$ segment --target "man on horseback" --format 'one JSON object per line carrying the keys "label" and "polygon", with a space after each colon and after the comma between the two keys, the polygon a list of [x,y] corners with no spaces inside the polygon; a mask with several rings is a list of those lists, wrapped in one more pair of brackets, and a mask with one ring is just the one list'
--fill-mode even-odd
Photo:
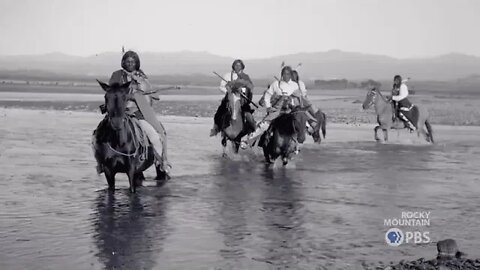
{"label": "man on horseback", "polygon": [[[158,100],[158,96],[143,95],[152,88],[144,72],[140,68],[140,60],[138,54],[132,51],[127,51],[122,58],[121,65],[122,69],[114,72],[109,81],[109,85],[117,84],[121,85],[130,82],[130,92],[132,99],[128,101],[126,112],[128,116],[138,119],[141,129],[145,132],[155,151],[156,165],[157,170],[164,172],[168,178],[169,170],[171,166],[168,161],[166,147],[166,132],[162,124],[156,118],[152,108],[151,109],[152,99]],[[99,164],[98,173],[102,173],[103,169]],[[102,113],[105,113],[105,106],[101,105]]]}
{"label": "man on horseback", "polygon": [[[244,72],[245,66],[242,60],[238,59],[232,63],[232,68],[231,72],[225,74],[219,88],[221,92],[225,95],[214,116],[214,125],[210,132],[210,136],[216,136],[224,126],[223,117],[228,111],[228,94],[236,91],[240,91],[246,95],[251,100],[254,86],[249,76]],[[249,102],[242,102],[242,108],[243,118],[251,131],[255,129],[255,122],[252,114],[254,110],[250,106]]]}
{"label": "man on horseback", "polygon": [[411,119],[412,118],[411,111],[413,107],[412,103],[407,98],[409,94],[407,86],[400,75],[396,75],[394,78],[394,82],[392,90],[392,94],[391,99],[393,103],[393,121],[400,118],[404,122],[406,127],[412,131],[416,129]]}
{"label": "man on horseback", "polygon": [[277,80],[273,82],[265,93],[263,98],[267,113],[267,114],[257,126],[256,130],[248,136],[247,140],[242,142],[242,148],[246,148],[248,146],[253,146],[258,137],[266,131],[273,120],[282,114],[290,112],[294,108],[300,106],[301,102],[301,95],[298,84],[292,80],[292,68],[289,66],[283,66],[281,73],[281,80]]}
{"label": "man on horseback", "polygon": [[[316,133],[315,129],[310,130],[310,129],[319,125],[325,125],[325,121],[326,121],[324,113],[310,102],[307,97],[307,90],[304,82],[300,78],[297,70],[292,70],[292,80],[297,83],[299,87],[300,97],[299,101],[302,108],[306,109],[306,114],[308,119],[307,122],[310,126],[309,133],[313,136],[315,141],[321,140],[320,135]],[[320,127],[317,127],[316,130],[320,129]],[[322,119],[317,119],[320,117]]]}

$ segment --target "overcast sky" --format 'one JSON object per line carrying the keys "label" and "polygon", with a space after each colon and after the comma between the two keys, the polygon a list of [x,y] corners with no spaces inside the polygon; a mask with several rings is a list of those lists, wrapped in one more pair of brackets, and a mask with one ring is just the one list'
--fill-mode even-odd
{"label": "overcast sky", "polygon": [[33,54],[56,52],[85,56],[107,51],[120,51],[122,45],[140,52],[151,51],[158,52],[187,50],[204,51],[231,57],[254,58],[301,52],[325,51],[335,49],[358,52],[380,54],[401,58],[432,56],[446,53],[457,52],[480,56],[480,35],[478,31],[480,24],[480,1],[472,0],[239,0],[160,0],[154,1],[92,0],[0,0],[0,55]]}

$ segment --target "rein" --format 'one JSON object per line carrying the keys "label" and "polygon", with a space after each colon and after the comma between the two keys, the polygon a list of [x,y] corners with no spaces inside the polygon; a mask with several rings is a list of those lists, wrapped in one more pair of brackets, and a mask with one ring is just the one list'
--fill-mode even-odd
{"label": "rein", "polygon": [[127,122],[128,128],[130,130],[130,134],[132,134],[132,139],[134,144],[135,150],[133,153],[124,153],[113,148],[109,142],[107,142],[108,147],[114,152],[117,154],[128,157],[133,157],[137,156],[139,148],[138,145],[138,143],[135,138],[131,125],[131,121],[130,119],[129,121],[127,117],[124,117],[124,122],[127,118]]}
{"label": "rein", "polygon": [[383,113],[384,112],[391,107],[391,105],[385,98],[381,93],[381,92],[377,90],[375,96],[379,95],[382,100],[385,104],[385,105],[382,111],[379,111],[379,113]]}

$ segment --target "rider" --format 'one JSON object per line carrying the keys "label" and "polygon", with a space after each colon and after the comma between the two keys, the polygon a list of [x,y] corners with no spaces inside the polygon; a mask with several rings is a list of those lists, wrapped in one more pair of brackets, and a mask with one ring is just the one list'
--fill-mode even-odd
{"label": "rider", "polygon": [[409,94],[407,85],[400,75],[395,75],[394,78],[394,84],[393,84],[391,100],[393,101],[393,120],[395,121],[396,118],[400,118],[405,124],[409,129],[414,130],[415,128],[411,121],[407,117],[406,112],[410,112],[413,106],[411,102],[407,98]]}
{"label": "rider", "polygon": [[[151,105],[152,99],[158,99],[158,97],[151,97],[147,95],[136,95],[134,98],[132,94],[132,99],[127,102],[127,114],[138,119],[142,129],[146,134],[155,151],[156,163],[156,168],[161,171],[165,172],[168,177],[170,165],[167,158],[166,143],[166,132],[162,124],[157,119],[157,122],[151,120],[151,122],[147,121],[137,103],[136,99],[141,98],[145,98]],[[130,93],[133,94],[149,91],[151,87],[144,72],[140,68],[140,60],[138,54],[133,51],[127,51],[122,58],[121,65],[122,69],[113,72],[109,81],[110,85],[117,83],[118,84],[124,84],[128,82],[132,82],[130,85]]]}
{"label": "rider", "polygon": [[300,81],[299,75],[297,70],[293,70],[292,73],[292,80],[298,84],[299,89],[301,96],[300,100],[302,108],[307,108],[307,115],[309,119],[309,124],[311,125],[316,121],[315,116],[319,109],[317,108],[308,100],[307,95],[307,90],[305,84],[301,79]]}
{"label": "rider", "polygon": [[267,111],[267,115],[263,119],[257,126],[256,130],[248,136],[247,140],[242,142],[242,148],[246,148],[247,145],[253,146],[257,138],[267,130],[271,121],[278,117],[281,114],[287,111],[291,108],[300,105],[299,85],[292,80],[292,68],[289,66],[283,66],[281,73],[281,80],[277,80],[272,83],[264,95],[264,103]]}
{"label": "rider", "polygon": [[[215,114],[214,119],[214,125],[210,132],[210,136],[214,136],[218,134],[223,124],[222,121],[222,116],[227,113],[228,107],[228,93],[234,90],[240,90],[251,100],[254,86],[249,76],[244,72],[245,66],[242,60],[238,59],[232,63],[232,70],[224,75],[223,80],[221,81],[219,89],[225,95]],[[242,106],[242,110],[245,121],[249,125],[251,130],[255,130],[255,122],[252,114],[253,112],[248,102],[244,102]]]}

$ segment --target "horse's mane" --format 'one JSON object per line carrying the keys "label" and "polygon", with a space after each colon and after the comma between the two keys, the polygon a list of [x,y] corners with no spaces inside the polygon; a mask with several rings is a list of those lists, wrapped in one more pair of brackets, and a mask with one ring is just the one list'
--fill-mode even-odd
{"label": "horse's mane", "polygon": [[386,99],[378,88],[375,88],[376,91],[383,100],[383,101],[387,102],[387,100]]}

